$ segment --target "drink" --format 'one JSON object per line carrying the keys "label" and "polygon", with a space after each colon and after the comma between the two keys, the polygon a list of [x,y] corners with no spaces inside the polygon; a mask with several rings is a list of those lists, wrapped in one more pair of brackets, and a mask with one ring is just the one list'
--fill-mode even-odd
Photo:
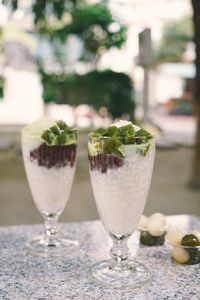
{"label": "drink", "polygon": [[36,206],[41,213],[46,215],[51,214],[60,214],[65,206],[69,196],[73,180],[75,168],[76,149],[77,145],[76,144],[68,145],[59,145],[51,146],[41,141],[40,137],[32,137],[29,133],[28,128],[24,131],[22,143],[23,147],[23,152],[24,162],[31,190]]}
{"label": "drink", "polygon": [[62,212],[68,200],[74,176],[76,161],[77,133],[75,129],[71,129],[62,121],[56,122],[55,120],[43,119],[35,122],[25,127],[22,132],[22,146],[24,162],[25,167],[28,180],[34,201],[37,208],[45,219],[45,231],[43,235],[35,240],[28,246],[37,253],[43,253],[44,249],[47,253],[48,246],[50,246],[48,251],[53,252],[57,251],[65,246],[72,246],[73,243],[59,239],[57,223],[58,218]]}
{"label": "drink", "polygon": [[[137,264],[128,258],[127,240],[136,228],[143,211],[146,201],[150,184],[154,161],[155,149],[155,145],[153,137],[145,131],[129,122],[120,122],[106,129],[99,129],[90,134],[88,143],[90,172],[93,191],[100,217],[107,231],[113,239],[114,245],[111,251],[112,260],[97,264],[91,269],[91,273],[94,279],[101,284],[120,288],[137,285],[146,280],[147,276],[146,268],[142,268],[144,272],[137,276],[136,272]],[[128,271],[125,277],[124,270]]]}
{"label": "drink", "polygon": [[[152,171],[152,167],[154,159],[154,151],[149,151],[147,155],[144,157],[135,151],[131,145],[125,146],[126,154],[125,159],[117,158],[115,156],[100,154],[98,159],[102,162],[100,168],[104,166],[109,159],[110,161],[107,165],[106,170],[99,169],[98,163],[94,163],[94,168],[90,171],[93,190],[95,191],[95,197],[97,206],[103,222],[108,232],[117,235],[130,235],[136,228],[145,205]],[[93,160],[92,156],[89,160]],[[146,186],[146,182],[148,182],[148,186]]]}

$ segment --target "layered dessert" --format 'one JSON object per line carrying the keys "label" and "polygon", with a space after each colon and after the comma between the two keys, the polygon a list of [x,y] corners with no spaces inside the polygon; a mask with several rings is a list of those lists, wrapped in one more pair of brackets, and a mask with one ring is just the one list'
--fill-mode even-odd
{"label": "layered dessert", "polygon": [[154,161],[155,149],[155,144],[154,139],[150,133],[130,122],[124,121],[120,121],[107,128],[100,128],[92,132],[89,136],[88,148],[89,152],[89,161],[91,180],[94,194],[98,210],[105,227],[110,234],[116,236],[129,236],[136,228],[144,208],[150,184]]}
{"label": "layered dessert", "polygon": [[33,198],[38,209],[42,214],[47,216],[52,214],[59,215],[64,208],[69,197],[74,175],[76,159],[77,137],[77,133],[75,129],[68,127],[66,123],[62,121],[57,121],[50,119],[41,119],[25,127],[22,132],[22,148],[25,167]]}

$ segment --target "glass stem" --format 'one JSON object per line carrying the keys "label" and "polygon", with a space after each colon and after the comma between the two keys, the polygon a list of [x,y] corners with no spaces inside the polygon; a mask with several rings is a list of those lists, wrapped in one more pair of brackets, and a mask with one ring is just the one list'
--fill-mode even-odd
{"label": "glass stem", "polygon": [[129,250],[127,244],[127,242],[128,238],[126,237],[121,239],[117,239],[113,237],[112,236],[113,243],[110,253],[112,260],[112,266],[115,268],[125,268],[127,264],[129,257]]}
{"label": "glass stem", "polygon": [[58,224],[57,219],[58,221],[58,215],[52,214],[51,215],[45,216],[45,235],[46,235],[49,242],[53,244],[56,239],[57,236],[59,231]]}

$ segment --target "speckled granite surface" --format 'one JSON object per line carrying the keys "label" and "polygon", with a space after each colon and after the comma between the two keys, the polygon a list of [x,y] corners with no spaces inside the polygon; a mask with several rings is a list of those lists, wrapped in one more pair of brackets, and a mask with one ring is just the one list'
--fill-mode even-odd
{"label": "speckled granite surface", "polygon": [[[140,248],[138,245],[138,237],[136,232],[129,243],[132,255],[137,259],[144,262],[149,266],[153,273],[153,277],[151,282],[139,289],[121,291],[102,288],[91,282],[87,277],[87,269],[92,263],[108,257],[108,254],[111,243],[100,222],[95,220],[94,222],[72,223],[62,224],[62,230],[70,237],[79,239],[80,243],[80,250],[72,256],[65,256],[53,259],[34,257],[26,254],[24,246],[26,241],[42,230],[42,226],[28,226],[6,227],[0,227],[0,299],[23,300],[30,300],[34,299],[43,300],[63,300],[68,299],[93,300],[97,299],[114,300],[118,299],[145,300],[172,300],[176,299],[181,300],[195,300],[200,299],[200,265],[186,266],[177,265],[171,262],[168,250],[165,246],[161,247],[146,247]],[[170,218],[170,222],[180,224],[184,227],[195,228],[200,228],[200,218],[185,216],[178,216]]]}

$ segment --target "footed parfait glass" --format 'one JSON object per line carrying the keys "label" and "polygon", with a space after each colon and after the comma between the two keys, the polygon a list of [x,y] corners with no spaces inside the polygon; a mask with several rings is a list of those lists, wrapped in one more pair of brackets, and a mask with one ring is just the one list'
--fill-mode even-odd
{"label": "footed parfait glass", "polygon": [[62,236],[58,224],[58,218],[63,211],[69,197],[74,175],[76,163],[77,131],[75,130],[70,134],[69,138],[73,143],[65,145],[47,145],[41,138],[41,134],[37,134],[37,130],[30,130],[29,125],[22,129],[22,147],[23,157],[26,173],[31,191],[36,207],[44,218],[44,230],[40,235],[36,237],[26,245],[28,250],[32,254],[45,256],[52,255],[59,255],[63,252],[68,252],[72,253],[79,245],[78,241],[68,239]]}
{"label": "footed parfait glass", "polygon": [[91,134],[89,134],[88,148],[89,152],[89,163],[91,182],[96,203],[100,218],[113,243],[110,253],[110,259],[96,263],[90,268],[89,273],[90,278],[97,283],[103,286],[113,288],[127,288],[140,287],[151,278],[150,271],[146,266],[130,257],[127,241],[136,228],[143,211],[146,201],[150,185],[154,162],[155,150],[155,141],[153,137],[148,143],[143,145],[148,150],[146,154],[142,153],[141,149],[141,145],[124,145],[125,153],[124,159],[117,155],[110,154],[106,154],[102,146],[108,137],[95,137]]}

